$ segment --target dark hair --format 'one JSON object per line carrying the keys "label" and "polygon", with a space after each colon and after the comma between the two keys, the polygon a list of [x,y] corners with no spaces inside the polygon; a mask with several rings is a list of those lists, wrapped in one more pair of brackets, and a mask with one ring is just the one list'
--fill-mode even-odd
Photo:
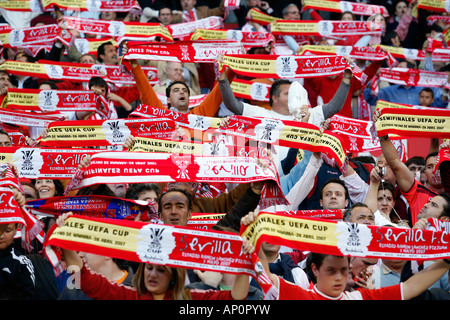
{"label": "dark hair", "polygon": [[376,162],[373,156],[369,155],[371,156],[360,156],[352,157],[351,160],[352,162],[357,161],[366,164],[371,164],[376,165]]}
{"label": "dark hair", "polygon": [[[306,260],[306,271],[307,275],[311,281],[315,284],[317,283],[317,279],[312,271],[312,264],[314,264],[315,265],[317,269],[319,269],[323,263],[324,259],[328,256],[333,256],[335,255],[327,254],[323,254],[314,252],[310,252],[307,257]],[[350,263],[350,257],[341,256],[337,256],[335,257],[343,258],[347,258],[349,263]]]}
{"label": "dark hair", "polygon": [[190,90],[188,85],[183,81],[177,80],[179,81],[175,81],[170,84],[166,89],[166,97],[170,97],[171,89],[173,85],[178,84],[183,84],[186,88],[188,92],[189,97],[190,95]]}
{"label": "dark hair", "polygon": [[188,210],[191,210],[192,208],[192,198],[190,194],[186,191],[184,189],[180,189],[174,188],[172,189],[170,189],[163,193],[161,195],[158,200],[158,211],[161,211],[162,206],[161,203],[164,196],[169,193],[174,192],[179,192],[185,195],[187,199]]}
{"label": "dark hair", "polygon": [[135,184],[130,184],[126,192],[125,197],[127,199],[137,200],[140,193],[146,191],[153,191],[159,196],[161,189],[159,185],[155,183],[133,183]]}
{"label": "dark hair", "polygon": [[409,158],[405,163],[405,164],[407,167],[412,164],[423,165],[425,165],[425,159],[421,156],[416,156]]}
{"label": "dark hair", "polygon": [[26,57],[26,62],[34,63],[35,61],[35,59],[30,55],[24,52],[17,52],[14,57],[14,60],[16,60],[18,55],[20,54]]}
{"label": "dark hair", "polygon": [[[392,46],[392,39],[399,35],[394,31],[388,31],[390,32],[386,32],[386,33],[382,40],[382,44],[385,45]],[[400,62],[400,61],[398,58],[397,60]]]}
{"label": "dark hair", "polygon": [[434,93],[432,89],[427,87],[425,88],[423,88],[419,93],[420,96],[420,93],[424,91],[425,92],[431,93],[433,99],[434,97]]}
{"label": "dark hair", "polygon": [[6,135],[12,142],[12,140],[8,132],[2,129],[0,129],[0,135]]}
{"label": "dark hair", "polygon": [[439,71],[442,72],[450,72],[450,63],[448,63],[441,68],[440,69]]}
{"label": "dark hair", "polygon": [[52,90],[57,90],[58,88],[58,87],[55,82],[50,80],[46,80],[46,81],[41,82],[39,86],[45,84],[50,86]]}
{"label": "dark hair", "polygon": [[372,210],[364,203],[359,202],[352,204],[350,208],[346,210],[343,217],[343,221],[349,222],[352,212],[355,208],[361,207],[368,208],[373,214]]}
{"label": "dark hair", "polygon": [[[55,196],[63,196],[64,194],[65,189],[63,184],[60,180],[54,179],[49,179],[47,180],[52,180],[55,186]],[[34,187],[35,185],[37,180],[43,180],[41,179],[34,179],[36,180],[32,180],[32,183]],[[39,193],[36,194],[39,196]]]}
{"label": "dark hair", "polygon": [[290,80],[284,79],[276,79],[272,84],[270,88],[269,97],[269,105],[272,106],[273,102],[273,101],[272,97],[274,96],[279,97],[281,89],[280,90],[281,85],[288,84],[290,85],[292,83]]}
{"label": "dark hair", "polygon": [[354,14],[350,11],[345,11],[344,13],[343,11],[339,18],[340,21],[345,14],[350,14],[352,17],[354,22],[356,19],[356,18]]}
{"label": "dark hair", "polygon": [[396,195],[397,195],[395,187],[393,184],[387,181],[383,181],[385,182],[380,182],[379,186],[378,187],[378,191],[381,190],[387,190],[391,192],[393,196],[394,199],[396,199]]}
{"label": "dark hair", "polygon": [[159,12],[158,11],[158,16],[159,16],[162,9],[169,9],[171,12],[172,15],[172,11],[173,11],[171,7],[166,5],[167,4],[164,4],[160,6],[158,10]]}
{"label": "dark hair", "polygon": [[425,164],[427,160],[431,157],[436,157],[438,156],[438,152],[432,152],[428,154],[425,159]]}
{"label": "dark hair", "polygon": [[82,188],[77,191],[76,195],[98,195],[105,196],[116,197],[116,196],[112,190],[105,184],[99,184],[96,189],[92,189],[90,186]]}
{"label": "dark hair", "polygon": [[439,219],[445,216],[446,217],[450,217],[450,195],[446,192],[442,192],[437,195],[445,199],[446,203],[446,205],[444,205],[444,208],[442,212],[439,217]]}
{"label": "dark hair", "polygon": [[344,181],[338,178],[331,178],[325,183],[320,191],[320,199],[322,199],[323,195],[323,191],[326,186],[331,183],[336,183],[342,185],[345,191],[345,199],[348,200],[349,200],[349,194],[348,189],[346,186]]}
{"label": "dark hair", "polygon": [[98,61],[103,62],[102,58],[99,56],[105,54],[105,47],[108,45],[110,45],[114,46],[114,44],[110,41],[103,43],[98,47],[97,52],[97,59]]}
{"label": "dark hair", "polygon": [[93,88],[91,87],[96,86],[106,88],[107,92],[109,88],[106,82],[103,78],[99,77],[92,77],[89,81],[89,88]]}
{"label": "dark hair", "polygon": [[433,23],[429,28],[430,33],[432,31],[434,31],[439,33],[443,33],[444,32],[443,28],[436,23]]}
{"label": "dark hair", "polygon": [[11,75],[7,72],[4,70],[0,70],[0,74],[4,74],[8,76],[11,82]]}

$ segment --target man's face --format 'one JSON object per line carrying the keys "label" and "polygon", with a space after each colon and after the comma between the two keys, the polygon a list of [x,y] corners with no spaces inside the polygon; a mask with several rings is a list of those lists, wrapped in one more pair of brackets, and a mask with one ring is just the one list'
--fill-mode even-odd
{"label": "man's face", "polygon": [[419,95],[419,104],[422,106],[430,107],[434,100],[433,98],[433,94],[430,92],[424,91],[422,90]]}
{"label": "man's face", "polygon": [[413,163],[411,163],[408,167],[409,170],[415,175],[416,175],[416,173],[421,171],[424,166],[422,165],[417,164]]}
{"label": "man's face", "polygon": [[323,209],[343,209],[348,206],[348,201],[345,197],[345,191],[344,187],[340,184],[331,182],[327,184],[322,191],[322,199],[320,200],[320,204]]}
{"label": "man's face", "polygon": [[291,84],[283,84],[281,85],[280,86],[280,92],[278,98],[277,96],[273,96],[272,98],[273,102],[272,107],[275,111],[281,113],[285,112],[289,112],[288,101],[288,96],[290,85]]}
{"label": "man's face", "polygon": [[95,60],[91,55],[87,54],[85,55],[84,55],[80,58],[79,62],[85,64],[95,64]]}
{"label": "man's face", "polygon": [[182,81],[183,79],[183,68],[181,63],[173,62],[169,62],[167,65],[166,70],[165,68],[167,77],[170,81]]}
{"label": "man's face", "polygon": [[160,212],[160,218],[164,224],[186,226],[191,216],[191,210],[189,210],[188,199],[183,193],[177,191],[173,191],[166,194],[161,197],[160,203],[161,207],[159,208]]}
{"label": "man's face", "polygon": [[188,112],[189,102],[189,95],[188,90],[185,85],[179,83],[174,85],[171,88],[170,95],[167,99],[168,103],[173,107],[177,108],[179,112]]}
{"label": "man's face", "polygon": [[287,20],[301,20],[300,12],[297,6],[290,6],[288,9],[287,13],[284,15],[284,19]]}
{"label": "man's face", "polygon": [[420,211],[417,217],[418,219],[425,218],[439,218],[442,213],[444,210],[444,208],[447,203],[445,199],[443,197],[439,196],[435,196],[426,204],[424,206]]}
{"label": "man's face", "polygon": [[375,220],[374,215],[369,208],[363,207],[355,207],[352,211],[351,213],[350,222],[355,223],[370,225],[374,225],[375,224]]}
{"label": "man's face", "polygon": [[164,8],[159,11],[159,15],[158,18],[160,22],[164,25],[168,25],[172,24],[173,18],[173,16],[171,10],[168,8]]}
{"label": "man's face", "polygon": [[15,60],[21,62],[27,62],[27,58],[28,59],[25,53],[23,52],[19,53],[16,56]]}
{"label": "man's face", "polygon": [[261,248],[266,255],[269,255],[278,254],[279,251],[281,246],[279,245],[275,245],[265,242],[264,241],[261,245]]}
{"label": "man's face", "polygon": [[435,166],[437,157],[435,156],[431,156],[426,160],[425,169],[425,174],[427,178],[429,185],[433,188],[438,189],[442,188],[442,183],[440,178],[440,174],[436,174],[436,176],[435,177],[434,170]]}
{"label": "man's face", "polygon": [[118,61],[117,51],[114,45],[106,45],[104,48],[104,54],[101,54],[100,57],[103,61],[104,64],[111,65],[115,65],[119,62]]}
{"label": "man's face", "polygon": [[183,10],[185,10],[189,11],[193,9],[196,3],[196,0],[181,0],[181,6]]}
{"label": "man's face", "polygon": [[105,20],[112,21],[116,19],[117,15],[115,12],[109,11],[104,11],[106,12],[102,12],[100,18],[101,20]]}
{"label": "man's face", "polygon": [[0,89],[8,88],[12,88],[14,87],[11,82],[9,75],[1,73],[0,74]]}
{"label": "man's face", "polygon": [[10,137],[5,134],[0,134],[0,147],[8,147],[12,146],[12,142],[10,138]]}
{"label": "man's face", "polygon": [[313,262],[311,268],[314,274],[317,279],[317,286],[320,291],[325,294],[331,297],[338,297],[345,289],[346,284],[349,271],[349,262],[347,257],[343,257],[331,256],[330,255],[325,257],[320,268],[317,268]]}
{"label": "man's face", "polygon": [[257,7],[261,7],[261,0],[247,0],[247,6],[250,8]]}

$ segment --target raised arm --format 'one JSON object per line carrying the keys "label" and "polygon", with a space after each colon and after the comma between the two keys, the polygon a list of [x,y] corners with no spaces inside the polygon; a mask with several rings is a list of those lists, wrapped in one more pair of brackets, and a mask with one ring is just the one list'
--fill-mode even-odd
{"label": "raised arm", "polygon": [[[387,162],[391,168],[396,178],[398,186],[400,187],[401,191],[406,192],[410,191],[414,184],[414,177],[411,171],[407,167],[401,160],[395,147],[389,139],[389,136],[385,136],[379,137],[382,152],[385,157]],[[381,110],[377,110],[374,115],[374,123],[378,118]]]}
{"label": "raised arm", "polygon": [[[201,102],[198,107],[191,108],[191,112],[194,114],[202,115],[210,117],[215,117],[218,111],[223,100],[220,87],[219,89],[219,83],[216,83],[211,91],[202,102]],[[235,72],[231,69],[227,67],[225,71],[223,72],[221,76],[223,75],[225,79],[227,79],[228,83],[232,82],[235,76]],[[234,97],[234,93],[233,94]]]}
{"label": "raised arm", "polygon": [[417,296],[426,290],[438,280],[446,273],[450,270],[450,262],[447,258],[447,260],[439,260],[434,263],[425,269],[417,273],[403,283],[403,299],[407,300],[411,299]]}
{"label": "raised arm", "polygon": [[228,109],[236,115],[242,115],[243,113],[244,106],[242,102],[236,99],[233,92],[228,79],[224,71],[222,73],[218,80],[220,90],[224,105],[225,105],[227,109]]}
{"label": "raised arm", "polygon": [[346,69],[341,83],[338,89],[332,99],[328,103],[323,105],[323,112],[325,120],[340,112],[347,98],[349,91],[353,74],[351,71]]}

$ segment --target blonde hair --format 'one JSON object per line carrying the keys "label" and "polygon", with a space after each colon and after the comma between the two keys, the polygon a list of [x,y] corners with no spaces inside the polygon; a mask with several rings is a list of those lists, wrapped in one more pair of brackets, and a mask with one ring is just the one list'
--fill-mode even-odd
{"label": "blonde hair", "polygon": [[[182,268],[173,268],[166,266],[162,266],[165,270],[171,273],[171,283],[169,288],[172,290],[172,300],[191,300],[190,290],[185,289],[186,270]],[[141,263],[138,268],[133,278],[132,283],[133,287],[137,290],[138,294],[141,295],[148,293],[148,292],[145,286],[144,271],[146,263]]]}

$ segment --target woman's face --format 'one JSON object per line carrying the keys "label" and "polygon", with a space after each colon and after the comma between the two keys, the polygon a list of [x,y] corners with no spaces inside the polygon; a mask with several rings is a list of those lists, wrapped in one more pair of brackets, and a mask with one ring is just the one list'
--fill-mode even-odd
{"label": "woman's face", "polygon": [[171,268],[163,266],[151,264],[146,264],[144,268],[144,273],[145,289],[153,295],[154,299],[163,299],[170,286],[170,283],[172,278],[172,274],[173,270]]}
{"label": "woman's face", "polygon": [[340,257],[328,255],[324,259],[322,264],[318,270],[314,263],[312,266],[312,270],[317,280],[317,287],[322,293],[326,295],[334,298],[339,296],[345,289],[348,275],[349,271],[349,262],[347,257]]}
{"label": "woman's face", "polygon": [[391,211],[395,204],[395,200],[394,199],[391,191],[387,190],[379,190],[377,196],[377,207],[379,211],[383,214],[388,215]]}
{"label": "woman's face", "polygon": [[346,13],[342,15],[341,20],[342,21],[353,21],[354,19],[353,20],[353,15],[350,13]]}
{"label": "woman's face", "polygon": [[386,23],[385,18],[381,15],[377,15],[374,20],[374,22],[378,24],[383,28],[385,29],[386,27]]}
{"label": "woman's face", "polygon": [[47,198],[52,197],[56,195],[56,187],[54,183],[51,179],[38,179],[40,180],[36,180],[35,186],[38,191],[39,195],[39,198]]}

